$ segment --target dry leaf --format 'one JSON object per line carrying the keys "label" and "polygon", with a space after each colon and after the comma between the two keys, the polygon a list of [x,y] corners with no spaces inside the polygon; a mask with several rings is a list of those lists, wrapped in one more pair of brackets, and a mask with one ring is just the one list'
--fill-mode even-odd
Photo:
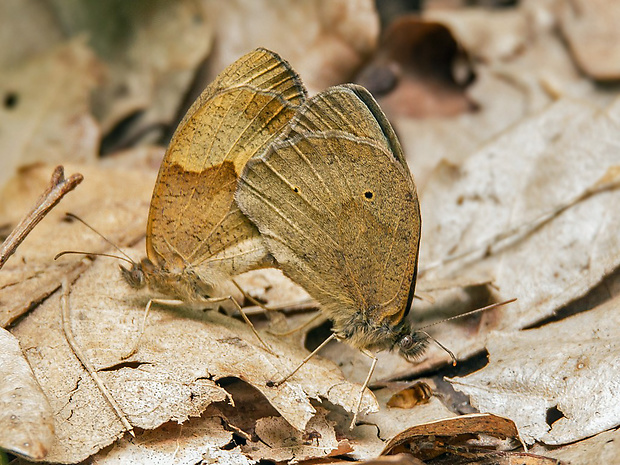
{"label": "dry leaf", "polygon": [[562,33],[566,38],[577,63],[583,71],[595,79],[604,80],[611,80],[620,78],[620,53],[616,45],[620,39],[620,30],[618,26],[620,19],[620,4],[612,0],[572,0],[559,2]]}
{"label": "dry leaf", "polygon": [[207,4],[209,15],[215,18],[216,40],[210,62],[210,74],[208,81],[227,65],[245,53],[259,46],[274,50],[286,59],[302,77],[307,88],[312,94],[329,86],[346,82],[375,48],[379,33],[379,21],[373,2],[369,0],[360,0],[353,2],[346,0],[323,0],[297,3],[294,9],[287,0],[239,0],[223,2],[210,0]]}
{"label": "dry leaf", "polygon": [[233,433],[224,428],[220,416],[204,415],[199,418],[194,418],[183,424],[169,423],[163,425],[155,430],[141,432],[137,434],[136,438],[122,438],[109,449],[104,449],[91,458],[91,463],[99,465],[162,463],[173,463],[177,465],[191,465],[199,463],[203,460],[213,463],[244,465],[249,465],[250,461],[245,459],[238,449],[227,450],[223,447],[230,443]]}
{"label": "dry leaf", "polygon": [[587,464],[592,463],[607,464],[616,463],[620,454],[620,433],[617,429],[602,433],[590,438],[571,444],[566,445],[562,447],[547,447],[537,444],[531,450],[531,452],[554,458],[570,464]]}
{"label": "dry leaf", "polygon": [[[71,165],[66,167],[68,172],[81,172],[85,179],[76,192],[68,195],[63,201],[61,208],[56,208],[36,227],[0,272],[0,324],[5,327],[59,288],[62,276],[75,277],[85,270],[88,265],[81,256],[63,258],[57,261],[52,260],[57,253],[67,250],[81,250],[89,252],[103,252],[110,248],[99,237],[81,225],[65,221],[65,212],[69,211],[82,217],[114,242],[120,244],[132,242],[144,235],[147,210],[156,172],[114,170]],[[51,166],[43,165],[21,171],[0,193],[0,224],[15,224],[31,207],[35,200],[48,185]]]}
{"label": "dry leaf", "polygon": [[346,442],[342,448],[335,434],[333,422],[326,420],[327,411],[323,409],[317,409],[317,414],[309,421],[305,432],[300,432],[291,427],[282,417],[268,417],[260,419],[256,422],[255,433],[260,440],[242,448],[250,458],[256,460],[265,459],[277,462],[298,461],[327,456],[340,455],[350,452],[350,448]]}
{"label": "dry leaf", "polygon": [[21,350],[17,339],[4,329],[0,329],[0,430],[2,434],[0,438],[0,448],[32,460],[41,460],[45,458],[54,441],[54,435],[53,412]]}
{"label": "dry leaf", "polygon": [[487,348],[490,354],[490,362],[485,368],[464,378],[455,378],[450,381],[456,389],[470,396],[472,404],[479,410],[511,418],[516,423],[523,438],[529,443],[537,440],[552,445],[567,444],[620,425],[620,407],[617,401],[617,393],[620,389],[620,364],[618,359],[620,334],[620,299],[617,297],[595,309],[537,329],[518,332],[496,332],[489,336]]}
{"label": "dry leaf", "polygon": [[507,419],[488,414],[470,414],[426,423],[411,427],[399,433],[389,440],[385,446],[382,455],[388,455],[404,451],[411,451],[419,458],[425,459],[426,455],[438,455],[434,446],[429,450],[425,450],[429,443],[436,441],[437,445],[449,439],[451,446],[460,443],[464,443],[472,437],[478,435],[484,435],[503,440],[509,438],[518,439],[519,435],[513,422]]}
{"label": "dry leaf", "polygon": [[100,129],[90,112],[90,94],[97,83],[100,70],[100,64],[82,37],[3,70],[0,74],[0,87],[3,91],[4,104],[0,110],[0,151],[3,155],[0,167],[0,189],[19,167],[40,161],[51,164],[91,161],[97,156],[100,140]]}
{"label": "dry leaf", "polygon": [[[73,333],[132,425],[143,428],[155,428],[171,419],[180,422],[191,416],[199,416],[210,403],[224,401],[228,396],[227,391],[215,382],[220,378],[239,377],[258,389],[290,424],[302,431],[316,412],[309,399],[325,400],[351,411],[355,408],[360,386],[346,382],[333,364],[319,358],[313,359],[288,382],[276,388],[267,387],[267,382],[279,378],[297,364],[308,352],[290,346],[267,334],[263,336],[277,355],[268,355],[245,324],[214,312],[196,316],[178,309],[155,308],[150,314],[139,351],[125,362],[120,358],[134,343],[139,332],[147,296],[134,294],[121,280],[117,264],[100,258],[73,285],[70,299]],[[53,294],[14,329],[55,412],[58,441],[48,457],[53,461],[74,462],[82,460],[115,440],[124,431],[119,421],[67,346],[58,323],[59,307],[58,296]],[[364,399],[363,410],[376,408],[373,398],[368,393]],[[133,255],[137,257],[142,253],[134,250]]]}
{"label": "dry leaf", "polygon": [[52,8],[65,34],[70,36],[89,31],[92,47],[108,66],[106,83],[94,93],[94,109],[105,134],[123,119],[138,112],[142,112],[134,130],[138,131],[157,123],[172,123],[185,92],[191,81],[196,67],[209,53],[213,36],[211,27],[200,3],[190,0],[170,2],[142,0],[130,2],[119,1],[86,3],[80,1],[53,1]]}

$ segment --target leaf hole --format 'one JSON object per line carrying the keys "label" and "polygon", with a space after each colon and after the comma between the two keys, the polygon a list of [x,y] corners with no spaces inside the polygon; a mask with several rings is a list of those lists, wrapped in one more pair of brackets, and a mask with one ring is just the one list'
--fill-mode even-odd
{"label": "leaf hole", "polygon": [[562,418],[566,417],[565,416],[556,406],[553,407],[549,408],[546,413],[546,422],[550,427],[556,422]]}
{"label": "leaf hole", "polygon": [[220,447],[221,450],[231,450],[241,445],[245,445],[247,444],[247,440],[241,435],[236,432],[233,431],[231,441],[226,444]]}
{"label": "leaf hole", "polygon": [[18,93],[9,91],[5,94],[3,103],[5,108],[10,109],[14,109],[17,105],[19,101],[19,97]]}

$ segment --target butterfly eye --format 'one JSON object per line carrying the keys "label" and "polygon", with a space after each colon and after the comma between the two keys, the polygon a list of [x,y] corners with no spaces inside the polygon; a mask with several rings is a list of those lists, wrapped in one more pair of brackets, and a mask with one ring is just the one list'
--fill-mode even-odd
{"label": "butterfly eye", "polygon": [[369,201],[373,199],[374,197],[374,192],[373,192],[369,190],[365,192],[364,191],[364,195],[365,199]]}
{"label": "butterfly eye", "polygon": [[414,339],[410,336],[412,335],[405,335],[400,341],[399,346],[400,344],[401,350],[406,351],[410,350],[412,348],[414,344]]}

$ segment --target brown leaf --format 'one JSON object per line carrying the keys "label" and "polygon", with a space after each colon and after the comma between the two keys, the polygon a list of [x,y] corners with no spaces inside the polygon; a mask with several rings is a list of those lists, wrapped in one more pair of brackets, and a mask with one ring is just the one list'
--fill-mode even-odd
{"label": "brown leaf", "polygon": [[620,5],[612,0],[573,0],[569,2],[560,2],[560,25],[576,61],[582,70],[595,79],[604,80],[611,80],[620,78],[620,53],[615,45],[620,39],[620,32],[617,26],[620,19]]}

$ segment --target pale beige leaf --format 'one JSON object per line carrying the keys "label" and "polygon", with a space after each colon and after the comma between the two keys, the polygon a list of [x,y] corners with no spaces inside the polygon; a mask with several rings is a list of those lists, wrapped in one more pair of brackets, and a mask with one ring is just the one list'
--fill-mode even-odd
{"label": "pale beige leaf", "polygon": [[91,458],[93,464],[104,465],[171,463],[178,465],[189,465],[200,463],[204,459],[224,464],[249,465],[249,461],[237,450],[223,450],[222,447],[229,443],[233,433],[223,428],[221,417],[208,415],[198,418],[194,418],[182,425],[171,423],[166,424],[154,430],[145,431],[138,434],[136,438],[124,438],[118,441],[111,449],[102,451]]}
{"label": "pale beige leaf", "polygon": [[249,447],[241,447],[250,458],[256,460],[265,459],[277,462],[298,461],[328,456],[339,455],[350,451],[350,447],[341,448],[334,429],[334,422],[328,421],[325,416],[330,412],[324,409],[318,409],[316,414],[308,423],[305,433],[297,431],[293,428],[281,417],[266,417],[258,420],[255,429],[255,433],[260,440],[252,443]]}
{"label": "pale beige leaf", "polygon": [[[121,358],[134,344],[139,332],[148,296],[131,290],[121,279],[117,264],[107,259],[98,259],[73,286],[70,298],[72,328],[77,341],[93,364],[132,425],[149,430],[171,420],[182,422],[193,416],[199,416],[209,404],[226,400],[229,394],[215,383],[219,378],[236,377],[254,385],[292,426],[302,431],[316,412],[309,399],[325,400],[351,411],[355,408],[360,386],[346,382],[332,363],[319,358],[313,359],[288,382],[276,388],[267,387],[268,381],[279,379],[308,354],[266,334],[262,335],[277,355],[267,354],[246,324],[214,312],[197,315],[177,309],[154,308],[147,321],[147,328],[138,352],[125,362]],[[58,442],[50,454],[50,460],[73,462],[81,460],[114,441],[123,431],[119,421],[67,346],[58,323],[58,296],[52,295],[13,330],[31,356],[29,360],[55,411]],[[377,409],[374,399],[368,392],[364,399],[363,410]],[[138,258],[144,246],[131,253]]]}
{"label": "pale beige leaf", "polygon": [[5,103],[0,110],[0,151],[3,155],[0,167],[0,188],[16,172],[17,168],[36,162],[45,162],[51,164],[92,161],[97,156],[100,140],[100,129],[90,112],[90,94],[96,85],[100,71],[100,64],[92,52],[85,44],[85,38],[81,37],[14,65],[0,73],[0,86],[5,94]]}
{"label": "pale beige leaf", "polygon": [[593,463],[606,464],[615,463],[620,455],[620,433],[617,429],[598,434],[590,438],[560,447],[546,447],[541,444],[536,444],[531,448],[531,452],[549,457],[553,457],[566,463],[575,464],[589,464]]}
{"label": "pale beige leaf", "polygon": [[36,380],[29,365],[21,351],[18,340],[7,331],[0,328],[0,432],[0,448],[32,460],[40,460],[45,458],[55,439],[54,434],[53,412],[47,399]]}
{"label": "pale beige leaf", "polygon": [[[477,409],[512,419],[517,425],[524,440],[531,443],[535,440],[554,445],[567,444],[618,426],[620,422],[620,406],[617,401],[617,393],[620,389],[620,363],[618,356],[620,349],[620,299],[616,298],[592,310],[533,330],[517,332],[494,332],[488,337],[489,364],[483,369],[471,375],[450,380],[456,389],[470,396],[471,402]],[[557,409],[560,418],[548,425],[548,416]]]}
{"label": "pale beige leaf", "polygon": [[[454,169],[452,176],[437,176],[428,185],[422,203],[424,223],[420,259],[422,270],[443,263],[429,270],[429,278],[485,272],[495,276],[494,284],[499,290],[500,298],[519,298],[517,302],[497,312],[502,317],[494,325],[504,328],[520,328],[540,320],[589,290],[620,263],[618,230],[620,218],[614,207],[620,195],[618,190],[602,192],[590,197],[549,220],[536,229],[528,228],[498,244],[488,244],[491,239],[512,229],[535,223],[538,218],[577,198],[594,185],[614,166],[620,163],[618,123],[609,116],[615,111],[602,112],[585,104],[564,100],[551,106],[543,113],[525,120],[471,156],[461,168]],[[476,252],[451,263],[444,263],[447,257],[470,251]],[[486,257],[488,245],[494,246]]]}

